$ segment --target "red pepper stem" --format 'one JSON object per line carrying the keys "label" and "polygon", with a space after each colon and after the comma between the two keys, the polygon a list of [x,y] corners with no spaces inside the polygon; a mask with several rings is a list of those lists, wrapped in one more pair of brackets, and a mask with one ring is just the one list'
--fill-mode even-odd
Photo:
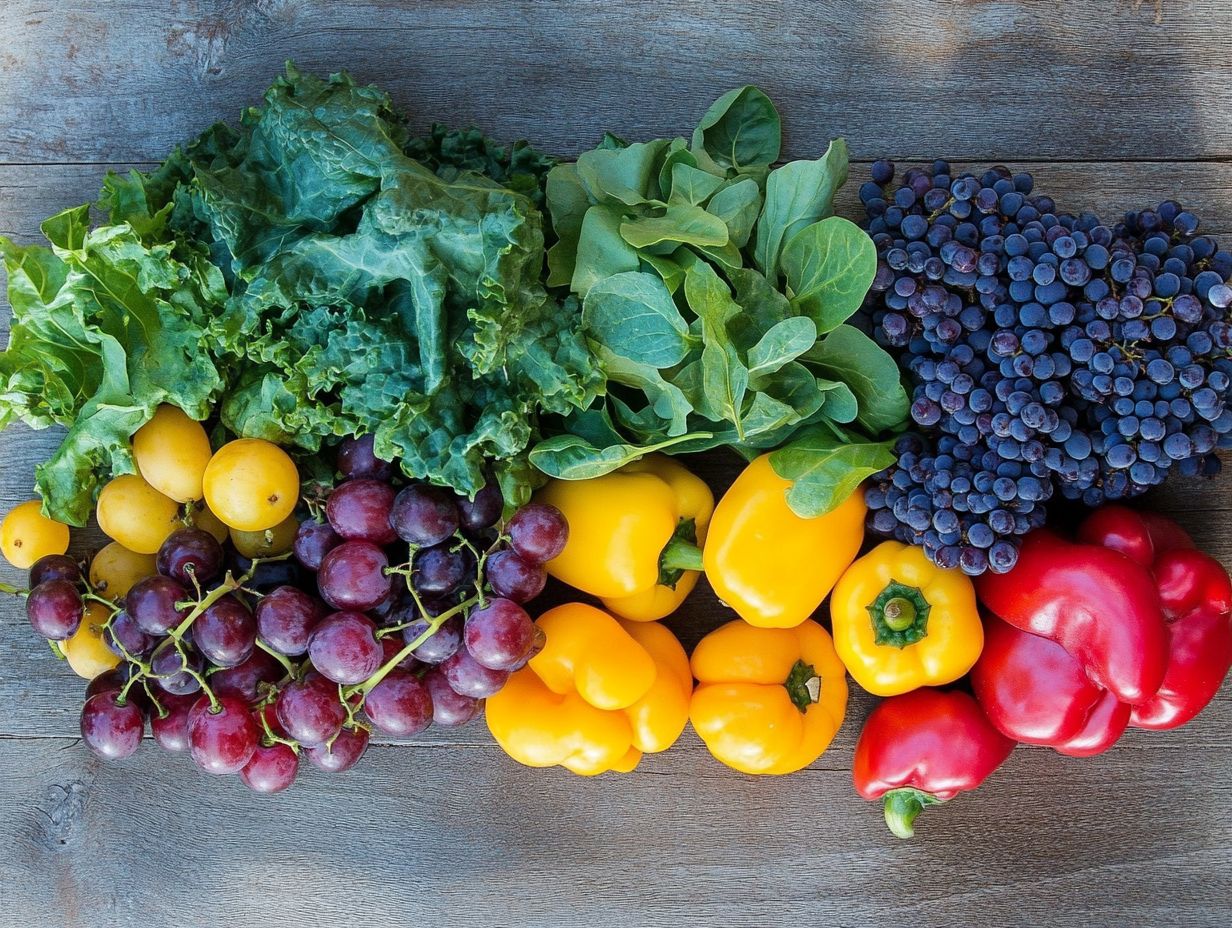
{"label": "red pepper stem", "polygon": [[942,802],[936,797],[923,791],[910,787],[904,787],[888,791],[883,798],[883,808],[886,824],[895,836],[902,839],[910,839],[914,834],[914,821],[926,806]]}

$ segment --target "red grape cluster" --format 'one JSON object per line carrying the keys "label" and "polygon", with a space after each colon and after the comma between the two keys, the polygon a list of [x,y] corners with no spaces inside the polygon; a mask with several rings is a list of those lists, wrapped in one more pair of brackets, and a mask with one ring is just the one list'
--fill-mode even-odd
{"label": "red grape cluster", "polygon": [[543,646],[542,636],[523,607],[545,587],[544,564],[563,549],[569,528],[559,510],[543,504],[527,504],[502,523],[503,497],[493,482],[470,500],[428,484],[397,485],[397,467],[374,456],[370,437],[345,441],[337,454],[340,482],[321,499],[309,501],[311,515],[299,524],[292,551],[280,559],[250,561],[199,528],[187,527],[170,535],[157,555],[157,574],[138,580],[117,604],[90,591],[76,562],[67,557],[45,558],[32,569],[27,611],[36,631],[54,641],[70,637],[80,623],[86,601],[106,603],[110,612],[102,636],[123,663],[91,681],[81,718],[82,739],[103,759],[121,759],[138,750],[148,717],[154,741],[169,751],[187,751],[203,770],[217,774],[237,774],[253,791],[278,792],[293,784],[301,756],[328,773],[350,769],[361,758],[373,730],[398,737],[466,723],[482,713],[483,703]]}

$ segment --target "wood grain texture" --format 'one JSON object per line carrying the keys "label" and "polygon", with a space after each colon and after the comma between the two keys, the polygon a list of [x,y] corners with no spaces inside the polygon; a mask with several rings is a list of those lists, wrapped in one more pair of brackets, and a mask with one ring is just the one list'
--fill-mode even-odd
{"label": "wood grain texture", "polygon": [[[850,788],[851,751],[873,699],[856,694],[835,745],[813,768],[786,779],[754,779],[720,767],[691,732],[668,754],[647,758],[635,775],[587,780],[519,767],[496,750],[483,725],[416,736],[411,746],[375,745],[357,770],[332,778],[307,767],[293,792],[256,798],[233,779],[214,780],[148,744],[121,766],[102,765],[75,738],[82,685],[30,631],[19,603],[0,598],[0,925],[86,928],[327,923],[559,926],[990,926],[1221,926],[1232,923],[1232,686],[1191,726],[1166,734],[1131,733],[1109,754],[1082,762],[1023,747],[981,791],[924,816],[916,842],[898,843]],[[93,198],[106,167],[160,159],[173,145],[254,102],[287,56],[314,72],[344,68],[387,88],[419,129],[435,118],[572,155],[610,129],[635,137],[685,131],[723,88],[759,82],[783,109],[789,157],[815,154],[832,135],[846,135],[856,158],[938,156],[1031,167],[1041,188],[1072,210],[1093,209],[1112,222],[1118,211],[1175,196],[1198,209],[1208,232],[1232,238],[1232,46],[1232,6],[1221,0],[1164,0],[1161,25],[1135,0],[719,3],[543,2],[328,3],[323,0],[105,0],[92,4],[7,0],[0,14],[0,234],[32,242],[45,215]],[[1232,566],[1232,475],[1215,481],[1175,483],[1146,502],[1176,515],[1207,549]],[[0,434],[0,513],[31,494],[33,467],[53,451],[59,436],[16,427]],[[688,646],[728,616],[704,582],[670,624]],[[731,459],[708,454],[697,467],[719,492],[736,473]],[[838,210],[851,217],[867,164],[855,165]],[[7,336],[9,311],[0,299],[0,340]],[[21,583],[19,572],[2,565],[0,580]],[[97,536],[77,534],[80,551]]]}
{"label": "wood grain texture", "polygon": [[994,158],[1010,153],[1037,159],[1212,159],[1232,155],[1232,123],[1217,116],[1232,107],[1232,7],[1221,0],[1166,0],[1160,25],[1151,6],[1124,0],[1001,2],[887,0],[878,4],[812,0],[764,3],[634,2],[522,0],[498,4],[461,0],[428,3],[235,0],[110,0],[95,4],[10,0],[0,10],[4,80],[0,87],[0,162],[153,160],[215,118],[232,118],[268,84],[275,67],[288,57],[314,72],[348,68],[362,81],[380,81],[421,126],[434,119],[481,125],[500,137],[524,134],[551,150],[572,154],[593,144],[602,128],[633,136],[680,132],[724,89],[757,82],[789,113],[788,154],[813,152],[831,136],[845,135],[857,156],[907,155]]}

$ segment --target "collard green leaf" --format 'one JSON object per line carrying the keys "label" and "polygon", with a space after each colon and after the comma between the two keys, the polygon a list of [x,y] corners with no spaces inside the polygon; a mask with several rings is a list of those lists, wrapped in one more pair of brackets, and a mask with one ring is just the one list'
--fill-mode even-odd
{"label": "collard green leaf", "polygon": [[770,172],[766,182],[764,207],[756,228],[755,260],[768,279],[778,285],[780,254],[784,244],[805,226],[832,215],[834,194],[848,177],[848,155],[845,141],[840,138],[831,142],[825,154],[815,161],[794,161]]}
{"label": "collard green leaf", "polygon": [[728,243],[728,231],[724,222],[698,206],[681,203],[669,204],[662,216],[648,216],[622,222],[620,226],[620,234],[627,243],[635,248],[644,249],[666,242],[707,246],[722,246]]}
{"label": "collard green leaf", "polygon": [[747,243],[762,206],[762,192],[757,182],[750,178],[744,177],[725,186],[712,196],[706,207],[707,211],[722,220],[728,228],[728,236],[731,243],[738,248],[743,248]]}
{"label": "collard green leaf", "polygon": [[863,442],[839,438],[822,428],[815,428],[770,454],[770,463],[776,474],[792,483],[787,492],[787,504],[800,518],[814,518],[832,511],[850,496],[864,479],[892,465],[896,461],[891,442]]}
{"label": "collard green leaf", "polygon": [[897,365],[891,357],[867,335],[850,325],[840,325],[805,355],[804,359],[824,373],[845,383],[858,401],[859,411],[856,421],[872,435],[900,427],[908,414],[909,402]]}
{"label": "collard green leaf", "polygon": [[654,444],[640,446],[622,443],[598,447],[579,435],[566,434],[554,437],[539,443],[530,453],[530,462],[548,477],[567,480],[589,479],[609,473],[650,453],[667,449],[699,436],[691,435],[676,436]]}
{"label": "collard green leaf", "polygon": [[738,171],[769,165],[778,160],[781,148],[781,120],[773,104],[761,90],[750,85],[727,92],[712,104],[703,116],[693,134],[692,149],[695,155],[703,153],[721,169]]}
{"label": "collard green leaf", "polygon": [[771,327],[753,347],[749,349],[747,357],[749,374],[751,378],[772,374],[812,348],[817,338],[817,328],[809,317],[800,316],[785,319]]}
{"label": "collard green leaf", "polygon": [[583,323],[591,337],[603,344],[610,352],[638,363],[661,369],[671,367],[683,360],[690,345],[689,329],[662,280],[654,274],[635,271],[613,275],[592,286],[583,302]]}
{"label": "collard green leaf", "polygon": [[796,308],[815,322],[820,334],[831,331],[849,318],[860,306],[873,280],[877,265],[876,248],[868,235],[847,219],[831,217],[804,227],[787,242],[781,255],[781,265]]}

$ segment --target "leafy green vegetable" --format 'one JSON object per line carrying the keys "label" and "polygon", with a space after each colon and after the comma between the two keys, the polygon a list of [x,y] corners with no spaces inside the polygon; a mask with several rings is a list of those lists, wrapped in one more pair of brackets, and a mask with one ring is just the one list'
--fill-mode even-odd
{"label": "leafy green vegetable", "polygon": [[771,466],[779,476],[793,483],[787,493],[788,504],[795,513],[806,518],[826,513],[838,506],[869,476],[892,465],[897,460],[892,450],[893,441],[871,442],[860,441],[835,430],[836,434],[829,434],[829,429],[815,428],[770,454]]}
{"label": "leafy green vegetable", "polygon": [[[859,308],[875,273],[875,249],[869,237],[845,219],[832,218],[832,198],[847,176],[847,149],[840,138],[820,158],[771,168],[781,149],[780,119],[766,95],[746,86],[723,95],[706,113],[691,137],[631,144],[610,137],[574,165],[558,165],[548,174],[546,201],[558,240],[548,256],[549,286],[568,286],[583,302],[583,328],[609,381],[605,397],[563,421],[568,434],[540,444],[530,460],[554,476],[576,479],[610,470],[655,448],[677,455],[726,445],[747,456],[819,431],[841,446],[881,448],[874,439],[901,426],[907,410],[895,363],[882,349],[844,322]],[[830,507],[855,485],[838,471],[852,463],[854,454],[812,442],[794,446],[792,461],[802,474],[795,506]]]}
{"label": "leafy green vegetable", "polygon": [[[71,430],[59,452],[37,474],[48,513],[73,523],[85,521],[98,480],[132,469],[128,437],[165,401],[202,420],[218,404],[223,424],[238,435],[267,437],[311,452],[345,434],[375,433],[377,453],[399,459],[406,473],[471,494],[483,485],[492,461],[511,503],[524,499],[535,476],[526,456],[543,412],[565,416],[592,403],[604,380],[582,335],[579,302],[550,296],[543,288],[544,234],[536,202],[543,202],[550,159],[523,145],[499,148],[478,134],[434,131],[426,139],[410,140],[386,94],[339,74],[323,81],[289,68],[235,129],[215,125],[153,172],[108,178],[99,201],[108,223],[91,231],[86,206],[50,218],[43,229],[51,248],[22,248],[0,239],[15,315],[9,348],[0,358],[0,425],[18,416],[37,428],[60,423]],[[604,183],[619,184],[622,169],[598,172]]]}

